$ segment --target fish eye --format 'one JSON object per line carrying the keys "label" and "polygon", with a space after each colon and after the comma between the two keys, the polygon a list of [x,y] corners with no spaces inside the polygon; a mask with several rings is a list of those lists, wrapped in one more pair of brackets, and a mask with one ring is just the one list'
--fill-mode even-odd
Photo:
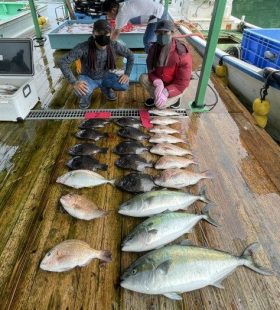
{"label": "fish eye", "polygon": [[48,252],[46,256],[49,257],[51,254],[51,252]]}
{"label": "fish eye", "polygon": [[133,274],[131,275],[135,275],[137,273],[137,269],[133,269],[131,273]]}

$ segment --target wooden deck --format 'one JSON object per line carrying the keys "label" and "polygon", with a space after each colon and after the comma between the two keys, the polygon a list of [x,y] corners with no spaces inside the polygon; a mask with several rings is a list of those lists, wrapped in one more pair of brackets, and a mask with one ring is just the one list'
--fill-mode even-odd
{"label": "wooden deck", "polygon": [[[183,302],[172,301],[164,297],[144,295],[122,289],[119,285],[119,276],[140,255],[120,252],[121,239],[141,220],[120,216],[117,212],[118,206],[131,196],[108,185],[77,191],[92,199],[102,208],[110,211],[107,217],[89,222],[78,220],[61,211],[59,198],[72,190],[55,183],[56,178],[67,171],[65,164],[69,158],[67,149],[78,142],[73,135],[80,121],[75,120],[53,121],[26,121],[20,124],[0,122],[0,168],[0,247],[0,309],[95,309],[99,310],[116,309],[249,309],[280,309],[280,236],[279,232],[280,222],[280,148],[266,133],[255,125],[250,115],[235,97],[217,78],[213,77],[213,82],[220,95],[219,104],[208,114],[192,115],[181,123],[181,129],[189,138],[191,148],[198,163],[197,171],[212,170],[217,175],[213,180],[203,181],[190,190],[196,193],[202,185],[207,185],[208,197],[218,205],[211,214],[222,226],[216,228],[204,222],[200,223],[188,237],[196,244],[224,250],[239,255],[247,245],[258,241],[260,245],[256,258],[259,263],[276,271],[276,276],[264,277],[242,266],[224,281],[225,290],[211,287],[183,294]],[[39,269],[39,263],[48,250],[61,241],[72,238],[84,240],[96,249],[106,249],[112,252],[113,262],[103,267],[97,259],[85,267],[62,273],[49,273]],[[117,103],[107,103],[98,91],[95,95],[93,107],[122,107],[131,108],[140,107],[146,95],[138,84],[132,84],[128,92],[119,94]],[[54,88],[60,87],[53,98],[51,107],[75,108],[77,101],[72,90],[64,81],[61,85],[58,73],[52,66],[52,56],[49,52],[45,57],[49,63],[49,77],[55,76]],[[111,152],[97,157],[109,166],[109,170],[101,174],[111,179],[122,176],[124,172],[113,165],[117,157]],[[112,149],[121,139],[116,135],[117,126],[111,125],[105,128],[110,138],[98,144]],[[187,101],[194,97],[196,81],[192,81]],[[194,51],[194,67],[198,66],[202,61]],[[200,212],[202,204],[198,203],[190,210]],[[209,103],[213,102],[211,90],[207,96]],[[148,154],[146,158],[153,159],[157,157]]]}

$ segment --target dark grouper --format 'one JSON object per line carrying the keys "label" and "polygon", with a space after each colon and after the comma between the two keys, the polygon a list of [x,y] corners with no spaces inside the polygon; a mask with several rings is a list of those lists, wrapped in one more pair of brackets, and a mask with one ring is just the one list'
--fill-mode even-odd
{"label": "dark grouper", "polygon": [[130,127],[123,127],[125,128],[121,128],[118,132],[118,135],[122,137],[131,139],[136,140],[142,140],[150,138],[151,137],[140,130],[136,128]]}
{"label": "dark grouper", "polygon": [[135,141],[122,141],[124,142],[120,142],[113,150],[113,152],[119,155],[138,154],[148,151],[148,148],[143,145],[142,143]]}
{"label": "dark grouper", "polygon": [[92,119],[89,119],[83,122],[79,127],[81,129],[98,128],[104,127],[106,124],[110,123],[110,121],[106,119],[96,118]]}
{"label": "dark grouper", "polygon": [[195,246],[171,245],[152,251],[141,257],[137,260],[126,270],[121,278],[121,287],[138,292],[153,295],[161,294],[171,299],[180,300],[183,298],[178,294],[203,288],[209,285],[222,288],[221,282],[239,266],[245,266],[263,275],[272,275],[272,272],[256,264],[252,257],[252,253],[255,249],[257,244],[252,244],[244,250],[243,254],[239,257],[223,251]]}
{"label": "dark grouper", "polygon": [[130,173],[122,178],[115,181],[115,186],[122,190],[129,192],[136,193],[150,192],[152,189],[156,187],[155,182],[154,184],[153,179],[150,175],[146,174],[134,173]]}
{"label": "dark grouper", "polygon": [[75,145],[69,149],[69,154],[72,156],[76,156],[93,155],[99,153],[107,153],[108,149],[109,148],[104,148],[100,147],[93,143],[82,143],[84,144],[79,144]]}
{"label": "dark grouper", "polygon": [[127,126],[131,127],[138,128],[141,126],[141,123],[139,119],[131,117],[124,117],[119,119],[118,119],[114,121],[116,124],[122,127],[126,127]]}
{"label": "dark grouper", "polygon": [[75,136],[80,139],[84,139],[97,141],[101,139],[102,138],[106,137],[109,135],[106,133],[102,133],[93,129],[84,129],[86,130],[82,130],[76,133]]}
{"label": "dark grouper", "polygon": [[135,154],[130,154],[132,155],[124,155],[115,161],[115,165],[118,167],[125,169],[130,169],[138,171],[142,171],[146,168],[149,167],[153,167],[153,164],[146,161],[146,159],[140,156]]}
{"label": "dark grouper", "polygon": [[66,164],[71,170],[77,170],[82,169],[94,171],[98,169],[101,170],[107,170],[108,168],[108,166],[99,162],[98,160],[90,156],[77,156],[73,158]]}

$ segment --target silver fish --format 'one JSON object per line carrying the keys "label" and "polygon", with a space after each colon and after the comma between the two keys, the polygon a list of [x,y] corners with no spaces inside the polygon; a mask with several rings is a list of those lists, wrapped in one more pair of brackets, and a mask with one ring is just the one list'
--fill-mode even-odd
{"label": "silver fish", "polygon": [[169,134],[180,133],[178,130],[172,128],[167,126],[162,125],[160,126],[155,126],[149,130],[150,132],[155,133]]}
{"label": "silver fish", "polygon": [[115,185],[120,189],[128,192],[137,193],[147,192],[152,190],[153,188],[157,187],[153,181],[153,179],[150,175],[146,174],[138,173],[131,173],[127,175],[120,179],[116,180]]}
{"label": "silver fish", "polygon": [[206,195],[206,190],[203,186],[198,195],[194,195],[190,193],[178,191],[165,190],[159,190],[146,193],[138,195],[129,200],[121,205],[118,212],[121,214],[134,217],[145,217],[161,213],[165,211],[170,211],[185,210],[196,201],[201,201],[207,203],[211,202]]}
{"label": "silver fish", "polygon": [[107,213],[107,212],[98,208],[95,203],[89,200],[83,196],[71,193],[66,195],[65,195],[60,198],[60,201],[64,209],[72,216],[79,219],[86,220],[91,220],[97,218],[104,217]]}
{"label": "silver fish", "polygon": [[216,222],[209,216],[209,210],[213,205],[206,205],[203,209],[201,215],[191,214],[184,212],[171,212],[159,214],[149,218],[137,226],[125,239],[122,244],[122,251],[139,252],[147,251],[158,248],[171,242],[182,236],[183,234],[191,232],[192,228],[201,220],[208,221],[211,225],[217,226]]}
{"label": "silver fish", "polygon": [[168,134],[154,134],[149,140],[150,143],[172,143],[170,144],[177,143],[186,143],[183,139],[179,138],[176,137]]}
{"label": "silver fish", "polygon": [[166,117],[154,117],[153,119],[152,117],[151,123],[155,125],[169,125],[174,124],[180,122],[178,121],[180,120]]}
{"label": "silver fish", "polygon": [[181,114],[177,112],[172,109],[151,109],[150,111],[149,109],[149,114],[160,116],[178,116]]}
{"label": "silver fish", "polygon": [[131,155],[123,155],[118,159],[115,161],[115,165],[118,167],[125,169],[130,169],[138,171],[142,171],[149,167],[153,167],[153,164],[146,161],[146,159],[138,155],[134,154],[129,154]]}
{"label": "silver fish", "polygon": [[118,131],[118,135],[122,137],[131,139],[140,141],[143,140],[148,139],[150,136],[146,134],[142,131],[136,128],[130,127],[125,127],[123,128],[122,128]]}
{"label": "silver fish", "polygon": [[252,252],[256,250],[257,243],[249,245],[240,257],[222,251],[194,246],[172,245],[161,248],[148,253],[137,260],[125,271],[121,278],[121,286],[127,289],[146,294],[155,295],[161,294],[171,299],[180,300],[183,298],[178,294],[203,288],[209,285],[214,286],[219,288],[223,288],[221,282],[239,266],[244,266],[262,275],[273,275],[273,272],[256,264],[252,257]]}
{"label": "silver fish", "polygon": [[168,169],[181,168],[185,168],[192,164],[198,164],[191,160],[183,157],[175,156],[163,156],[159,158],[155,165],[155,169],[163,170]]}
{"label": "silver fish", "polygon": [[141,142],[128,140],[130,141],[123,141],[118,144],[113,150],[113,152],[119,155],[139,154],[149,150],[148,148],[144,146]]}
{"label": "silver fish", "polygon": [[113,185],[115,180],[108,180],[106,179],[102,176],[95,172],[87,170],[73,170],[57,178],[56,182],[59,183],[63,184],[67,186],[75,188],[79,188],[92,187],[104,184],[109,183]]}
{"label": "silver fish", "polygon": [[150,150],[150,152],[159,155],[172,155],[177,156],[192,155],[191,151],[188,150],[177,146],[169,143],[160,143],[162,144],[157,144],[153,146]]}
{"label": "silver fish", "polygon": [[78,266],[82,267],[90,263],[93,259],[97,258],[106,262],[111,262],[112,260],[111,253],[108,251],[100,251],[92,249],[86,242],[79,240],[67,240],[57,245],[48,252],[45,256],[40,264],[40,268],[47,271],[56,272],[62,272],[67,271],[74,268]]}
{"label": "silver fish", "polygon": [[202,179],[210,179],[214,177],[213,173],[209,171],[206,171],[201,173],[197,173],[182,169],[170,169],[162,171],[156,178],[155,176],[154,182],[159,186],[170,188],[174,188],[179,189],[184,187],[193,185],[195,184]]}
{"label": "silver fish", "polygon": [[10,95],[14,93],[18,90],[18,88],[12,85],[8,84],[3,84],[5,85],[0,85],[0,94],[6,95]]}

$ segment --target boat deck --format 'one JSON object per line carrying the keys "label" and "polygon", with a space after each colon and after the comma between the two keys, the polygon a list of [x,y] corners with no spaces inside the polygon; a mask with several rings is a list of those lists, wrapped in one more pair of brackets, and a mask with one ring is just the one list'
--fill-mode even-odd
{"label": "boat deck", "polygon": [[[80,121],[76,120],[54,121],[50,120],[28,121],[21,123],[0,123],[0,291],[1,309],[184,309],[279,309],[280,297],[280,236],[279,232],[280,222],[280,148],[265,131],[255,126],[252,118],[235,96],[216,77],[212,77],[213,85],[219,93],[219,101],[215,109],[208,113],[183,118],[179,127],[188,138],[190,146],[199,165],[193,169],[197,171],[212,170],[215,174],[215,179],[203,181],[190,189],[196,194],[201,186],[206,185],[209,198],[218,206],[212,210],[212,216],[222,225],[218,229],[205,222],[200,223],[188,237],[195,244],[223,250],[239,255],[249,243],[258,242],[260,246],[255,257],[260,264],[277,271],[275,276],[265,277],[243,267],[239,268],[223,282],[225,289],[210,287],[183,294],[183,301],[173,301],[161,296],[152,296],[135,293],[119,287],[119,276],[140,255],[120,252],[121,240],[142,220],[117,215],[118,205],[132,196],[109,185],[76,191],[94,200],[101,208],[110,211],[108,217],[88,222],[78,220],[61,211],[59,200],[62,195],[74,191],[55,182],[56,178],[67,171],[65,164],[70,158],[67,153],[68,148],[79,142],[73,135]],[[85,267],[62,273],[50,273],[39,269],[39,263],[49,249],[65,239],[82,239],[96,249],[106,249],[112,251],[113,261],[105,266],[96,260]],[[44,55],[45,59],[45,90],[41,90],[45,95],[50,86],[57,90],[49,106],[53,108],[74,108],[78,104],[70,86],[60,80],[58,72],[53,67],[52,53],[46,46]],[[132,84],[128,92],[118,94],[118,102],[107,103],[99,92],[95,93],[92,108],[139,108],[147,96],[139,84]],[[124,175],[124,171],[113,166],[117,156],[111,152],[96,157],[109,165],[108,171],[100,173],[110,179]],[[109,133],[109,138],[97,144],[111,149],[121,140],[116,134],[117,126],[110,125],[104,130]],[[193,79],[185,102],[194,97],[197,81]],[[195,69],[201,64],[201,58],[193,51]],[[202,204],[197,202],[189,211],[200,212]],[[210,89],[206,102],[213,103],[213,95]],[[157,157],[147,154],[145,158],[153,160]],[[54,75],[54,82],[49,80]]]}

